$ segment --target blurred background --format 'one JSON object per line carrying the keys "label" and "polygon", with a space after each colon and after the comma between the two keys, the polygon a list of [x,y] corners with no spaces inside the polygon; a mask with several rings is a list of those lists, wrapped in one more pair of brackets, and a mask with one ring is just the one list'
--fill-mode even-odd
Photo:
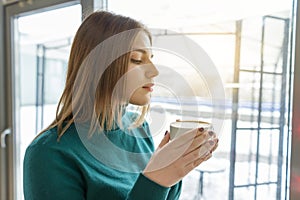
{"label": "blurred background", "polygon": [[[14,0],[3,0],[0,4],[0,47],[0,118],[1,146],[0,200],[23,200],[22,176],[23,158],[25,150],[36,134],[48,125],[54,118],[57,104],[64,86],[69,53],[74,35],[83,18],[94,10],[105,10],[131,17],[140,21],[152,30],[160,30],[153,32],[153,41],[183,35],[199,46],[212,61],[217,73],[207,76],[182,57],[171,53],[154,49],[154,61],[160,72],[158,80],[164,80],[169,83],[168,87],[158,84],[154,89],[151,112],[148,117],[156,145],[161,139],[170,122],[184,117],[189,119],[211,121],[216,118],[222,123],[218,133],[220,138],[219,147],[210,160],[193,171],[184,179],[181,200],[207,199],[222,200],[226,199],[231,200],[272,200],[295,199],[300,198],[299,181],[293,182],[296,175],[291,175],[290,169],[300,170],[296,156],[290,152],[296,152],[296,134],[292,135],[292,124],[297,123],[298,115],[294,112],[298,96],[295,90],[300,87],[295,84],[298,78],[295,73],[299,67],[295,54],[297,34],[296,25],[297,1],[289,0],[212,0],[208,1],[200,0],[154,0],[150,1],[136,0]],[[218,99],[212,93],[213,88],[218,86],[217,81],[221,81],[224,98]],[[214,102],[222,102],[220,109],[224,111],[222,116],[214,116]],[[181,81],[176,80],[168,73],[170,69],[180,75]],[[207,66],[207,71],[213,70]],[[189,86],[183,86],[182,81]]]}

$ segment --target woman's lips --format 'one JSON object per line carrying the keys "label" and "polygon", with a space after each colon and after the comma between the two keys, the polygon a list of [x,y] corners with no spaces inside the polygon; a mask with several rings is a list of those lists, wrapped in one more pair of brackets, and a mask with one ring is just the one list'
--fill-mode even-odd
{"label": "woman's lips", "polygon": [[151,88],[155,85],[151,83],[152,84],[148,84],[142,87],[144,89],[150,92],[154,91],[153,90],[153,88]]}

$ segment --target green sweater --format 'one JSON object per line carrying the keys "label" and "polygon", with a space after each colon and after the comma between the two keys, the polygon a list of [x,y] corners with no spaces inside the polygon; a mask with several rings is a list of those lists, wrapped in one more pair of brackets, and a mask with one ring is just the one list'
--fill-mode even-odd
{"label": "green sweater", "polygon": [[[57,142],[57,129],[55,128],[49,130],[33,141],[27,149],[24,160],[24,192],[25,200],[64,200],[68,199],[73,200],[146,200],[174,200],[179,199],[181,188],[181,181],[170,188],[164,187],[150,180],[141,173],[154,150],[153,140],[150,134],[148,124],[144,123],[141,127],[129,130],[126,128],[122,130],[118,129],[102,134],[94,134],[91,138],[85,139],[83,135],[87,135],[86,133],[87,129],[82,129],[73,124]],[[109,142],[108,146],[103,143],[103,135]]]}

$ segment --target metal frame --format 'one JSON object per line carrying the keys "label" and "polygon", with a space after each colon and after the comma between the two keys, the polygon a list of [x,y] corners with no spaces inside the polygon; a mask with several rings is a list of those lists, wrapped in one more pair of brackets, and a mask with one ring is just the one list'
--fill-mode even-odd
{"label": "metal frame", "polygon": [[92,12],[96,10],[108,10],[108,0],[81,0],[82,10],[82,18],[84,19],[86,17]]}
{"label": "metal frame", "polygon": [[[5,75],[4,77],[5,72],[4,65],[4,48],[2,48],[4,45],[4,29],[1,27],[4,27],[4,18],[2,17],[0,19],[0,59],[0,131],[2,131],[5,127],[6,129],[5,112],[6,112],[5,108],[4,97],[5,97],[4,93],[5,93],[4,81]],[[0,16],[5,16],[4,15],[4,11],[3,6],[1,0],[0,3]]]}
{"label": "metal frame", "polygon": [[[0,129],[1,139],[2,137],[2,131],[7,128],[7,123],[6,116],[5,116],[7,112],[6,108],[5,89],[6,91],[5,84],[5,76],[4,51],[4,27],[4,18],[2,17],[0,19]],[[7,195],[7,188],[5,183],[7,182],[7,168],[5,164],[7,159],[6,153],[6,149],[1,147],[0,148],[0,199],[5,199]],[[0,3],[0,16],[5,16],[4,15],[4,9],[2,1]]]}
{"label": "metal frame", "polygon": [[36,59],[37,63],[36,68],[36,76],[37,74],[36,83],[36,105],[35,103],[36,111],[36,130],[35,132],[37,133],[41,131],[42,127],[44,127],[44,106],[46,102],[45,101],[45,79],[46,61],[47,63],[46,55],[48,50],[51,50],[63,48],[71,45],[71,38],[66,38],[67,43],[66,44],[48,47],[47,46],[46,44],[38,44],[36,47]]}
{"label": "metal frame", "polygon": [[[238,118],[239,88],[233,88],[232,93],[233,97],[232,98],[232,117],[231,115],[232,123],[231,145],[230,162],[230,166],[229,187],[229,199],[233,199],[234,193],[234,185],[235,173],[231,173],[235,171],[236,153],[236,131]],[[235,53],[234,72],[233,83],[239,83],[239,76],[240,62],[241,42],[242,21],[237,21],[236,24],[236,32],[235,49]]]}
{"label": "metal frame", "polygon": [[[261,62],[258,71],[257,69],[251,70],[242,70],[239,63],[240,57],[239,53],[241,44],[241,24],[237,23],[236,28],[236,47],[235,64],[234,83],[239,83],[239,75],[242,73],[246,73],[259,74],[260,78],[259,81],[260,89],[259,87],[258,106],[254,105],[256,102],[253,95],[252,98],[252,110],[258,110],[257,123],[257,128],[250,127],[242,128],[237,127],[239,103],[239,92],[238,88],[234,88],[233,92],[232,125],[230,164],[230,166],[229,200],[234,199],[234,189],[237,188],[254,186],[254,199],[257,199],[257,186],[264,185],[276,184],[277,186],[276,199],[281,199],[282,195],[281,193],[282,180],[283,148],[283,142],[289,143],[284,140],[284,133],[290,134],[285,129],[284,125],[285,123],[286,104],[287,96],[286,98],[287,88],[287,74],[289,66],[288,65],[289,30],[290,21],[287,19],[271,16],[264,16],[262,20],[261,50],[260,54],[261,58]],[[236,152],[236,138],[239,130],[249,130],[252,134],[257,133],[255,163],[255,182],[241,185],[235,185],[235,174]],[[277,130],[279,131],[278,145],[277,177],[277,181],[258,182],[258,165],[260,161],[259,159],[261,130]],[[274,72],[265,72],[264,69],[265,64],[264,61],[265,26],[266,19],[282,20],[284,24],[284,37],[281,51],[279,57],[282,57],[282,73],[275,73],[278,66],[279,58],[277,61]],[[263,119],[261,114],[262,112],[263,80],[265,74],[273,75],[273,82],[276,82],[276,77],[280,76],[281,78],[280,110],[279,127],[268,127],[262,128],[261,123]],[[268,158],[269,165],[272,161],[272,148],[269,151],[269,160]],[[273,88],[272,102],[275,103],[275,88]],[[271,106],[272,113],[275,110],[274,105]],[[249,153],[248,159],[250,163],[251,160],[251,155]],[[251,113],[251,118],[255,122],[253,113]],[[271,123],[275,118],[271,116]]]}
{"label": "metal frame", "polygon": [[44,108],[44,95],[45,97],[44,93],[45,71],[45,63],[46,49],[45,45],[41,44],[39,44],[37,45],[36,54],[36,76],[37,74],[36,81],[36,127],[36,131],[34,132],[38,133],[41,130],[43,126]]}
{"label": "metal frame", "polygon": [[294,45],[292,49],[294,53],[294,65],[293,96],[292,117],[292,139],[291,152],[290,185],[290,199],[295,200],[300,199],[300,189],[299,191],[300,185],[300,161],[299,157],[300,147],[300,103],[299,105],[300,99],[300,94],[299,90],[300,86],[300,5],[299,1],[297,1],[295,10],[296,14],[295,19],[295,31],[294,29],[295,36],[295,40]]}
{"label": "metal frame", "polygon": [[[259,92],[259,100],[258,107],[255,103],[254,97],[252,95],[252,102],[251,106],[253,110],[257,109],[259,111],[258,122],[258,127],[256,128],[251,127],[243,128],[237,127],[239,102],[239,88],[233,88],[232,111],[231,115],[232,121],[232,132],[231,143],[230,164],[229,191],[229,199],[234,199],[234,189],[237,188],[255,186],[255,190],[254,195],[256,200],[257,192],[257,186],[275,184],[277,185],[277,199],[281,198],[282,173],[283,155],[283,142],[279,142],[277,181],[258,182],[258,170],[259,156],[256,157],[255,183],[251,184],[237,185],[234,184],[236,155],[236,134],[238,130],[247,130],[255,132],[259,135],[261,130],[279,130],[280,133],[278,139],[280,141],[284,141],[283,135],[284,131],[284,126],[261,127],[261,121],[264,119],[261,113],[263,109],[262,104],[262,95],[263,91],[261,86]],[[262,27],[261,46],[261,62],[259,67],[260,69],[249,70],[245,69],[241,69],[240,63],[241,43],[242,21],[236,21],[236,33],[183,33],[186,35],[210,35],[225,34],[235,35],[235,49],[234,72],[234,83],[239,83],[239,76],[240,72],[245,72],[251,74],[260,74],[260,85],[263,86],[263,75],[273,75],[273,82],[276,81],[275,76],[282,76],[281,105],[285,105],[286,105],[286,98],[287,90],[286,92],[287,77],[287,73],[290,66],[288,66],[288,58],[289,26],[290,24],[289,19],[280,18],[272,16],[265,16],[262,20],[264,21],[269,18],[283,21],[285,26],[284,31],[285,38],[284,38],[282,46],[281,53],[278,57],[277,62],[279,62],[279,56],[283,57],[281,65],[286,66],[281,73],[264,71],[264,39],[265,37],[264,32],[265,26]],[[284,124],[286,107],[285,106],[281,106],[280,111],[280,124]],[[166,31],[163,33],[154,35],[154,36],[175,35]],[[250,116],[250,121],[254,121],[254,116],[252,112]],[[273,90],[272,102],[275,103],[275,94]],[[268,159],[268,163],[271,164],[274,158],[270,157]],[[287,195],[287,185],[285,185],[285,199]],[[270,120],[274,122],[274,117],[270,116]],[[271,110],[275,110],[274,105],[271,105]],[[257,146],[256,152],[259,152],[259,144]],[[257,143],[260,144],[260,137],[258,137]],[[248,158],[249,162],[251,161],[251,154]],[[272,153],[272,149],[270,149],[271,155]],[[286,169],[286,175],[288,170]]]}

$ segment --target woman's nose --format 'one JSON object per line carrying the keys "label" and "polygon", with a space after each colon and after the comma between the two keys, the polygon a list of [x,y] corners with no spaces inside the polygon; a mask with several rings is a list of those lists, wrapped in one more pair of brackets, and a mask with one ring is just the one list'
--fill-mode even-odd
{"label": "woman's nose", "polygon": [[148,64],[148,69],[146,73],[146,77],[148,78],[152,78],[158,76],[159,74],[159,72],[153,63],[152,62]]}

